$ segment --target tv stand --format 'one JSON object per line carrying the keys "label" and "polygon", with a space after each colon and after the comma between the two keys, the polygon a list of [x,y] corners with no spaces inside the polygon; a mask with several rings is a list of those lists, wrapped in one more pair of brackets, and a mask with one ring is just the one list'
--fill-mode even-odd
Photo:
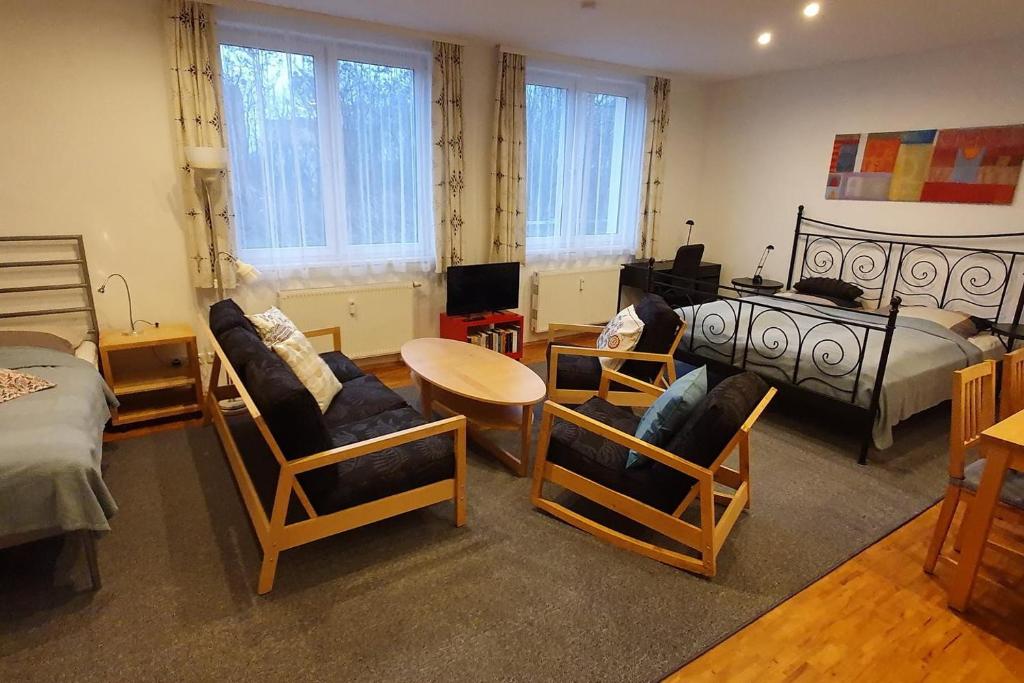
{"label": "tv stand", "polygon": [[444,313],[440,315],[440,334],[442,338],[471,343],[478,341],[484,346],[517,360],[521,360],[524,341],[524,319],[522,315],[507,310],[487,313],[464,315],[449,315]]}

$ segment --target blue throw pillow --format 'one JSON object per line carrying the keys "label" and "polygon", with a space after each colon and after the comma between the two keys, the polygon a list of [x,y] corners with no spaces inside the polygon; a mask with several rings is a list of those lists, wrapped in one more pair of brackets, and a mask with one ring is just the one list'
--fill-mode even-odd
{"label": "blue throw pillow", "polygon": [[[679,378],[656,399],[644,414],[635,433],[636,437],[654,446],[664,447],[683,423],[690,413],[707,395],[707,375],[705,367],[700,367]],[[632,449],[628,455],[626,468],[637,468],[648,463],[649,459]]]}

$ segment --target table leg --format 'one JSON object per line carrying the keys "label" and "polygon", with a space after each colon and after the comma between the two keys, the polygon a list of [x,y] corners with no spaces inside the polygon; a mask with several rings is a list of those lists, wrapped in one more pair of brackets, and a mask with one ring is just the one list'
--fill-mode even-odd
{"label": "table leg", "polygon": [[521,428],[521,443],[518,472],[518,476],[523,477],[527,476],[530,457],[530,447],[532,430],[533,414],[534,405],[526,405],[522,407],[523,413]]}
{"label": "table leg", "polygon": [[948,602],[950,607],[959,611],[965,610],[970,599],[991,526],[993,518],[1009,463],[1009,453],[1005,446],[982,443],[982,452],[987,460],[976,496],[969,502],[963,522],[964,526],[963,531],[964,536],[963,549],[949,589]]}
{"label": "table leg", "polygon": [[420,377],[421,408],[424,419],[433,420],[432,397],[432,385],[427,381]]}

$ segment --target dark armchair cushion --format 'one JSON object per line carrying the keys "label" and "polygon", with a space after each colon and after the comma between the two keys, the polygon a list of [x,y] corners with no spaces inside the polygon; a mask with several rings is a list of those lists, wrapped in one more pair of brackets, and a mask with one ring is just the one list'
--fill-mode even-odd
{"label": "dark armchair cushion", "polygon": [[274,356],[251,361],[247,366],[245,384],[248,391],[260,411],[285,457],[290,460],[313,454],[331,448],[331,443],[320,409],[312,395],[283,361]]}
{"label": "dark armchair cushion", "polygon": [[[634,350],[639,352],[654,353],[668,353],[681,322],[679,315],[658,294],[647,294],[635,307],[637,314],[644,324],[643,332]],[[659,371],[664,368],[664,364],[647,361],[628,360],[620,367],[623,373],[645,381],[652,381]]]}
{"label": "dark armchair cushion", "polygon": [[345,381],[341,392],[337,394],[323,416],[323,420],[329,432],[333,435],[340,429],[344,429],[348,424],[407,405],[402,397],[382,383],[376,376],[364,375]]}
{"label": "dark armchair cushion", "polygon": [[237,327],[241,327],[257,335],[255,328],[247,318],[239,305],[230,298],[214,303],[210,308],[209,321],[211,331],[219,338],[227,330]]}
{"label": "dark armchair cushion", "polygon": [[[667,487],[658,485],[654,480],[656,474],[653,468],[627,469],[628,448],[564,420],[556,419],[551,432],[548,454],[548,460],[611,489],[664,511],[672,511],[685,494],[686,489],[670,493]],[[634,433],[640,419],[629,409],[613,405],[597,396],[576,408],[577,412],[630,435]]]}

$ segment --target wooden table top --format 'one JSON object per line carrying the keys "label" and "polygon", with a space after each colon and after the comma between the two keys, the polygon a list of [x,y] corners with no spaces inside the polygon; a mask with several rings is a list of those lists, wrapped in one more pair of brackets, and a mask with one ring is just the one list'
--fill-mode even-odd
{"label": "wooden table top", "polygon": [[982,432],[982,439],[986,441],[997,441],[1011,448],[1011,467],[1018,469],[1024,468],[1024,411],[1020,411],[1001,421]]}
{"label": "wooden table top", "polygon": [[488,403],[503,405],[527,405],[536,403],[543,399],[546,393],[546,386],[542,379],[527,366],[500,353],[470,343],[438,338],[419,338],[405,343],[401,348],[401,356],[406,365],[417,375],[432,384],[459,396]]}
{"label": "wooden table top", "polygon": [[137,327],[138,333],[134,335],[118,330],[105,330],[100,332],[99,346],[109,350],[124,349],[183,341],[193,338],[195,336],[192,326],[185,324],[163,324],[158,328],[140,322]]}

